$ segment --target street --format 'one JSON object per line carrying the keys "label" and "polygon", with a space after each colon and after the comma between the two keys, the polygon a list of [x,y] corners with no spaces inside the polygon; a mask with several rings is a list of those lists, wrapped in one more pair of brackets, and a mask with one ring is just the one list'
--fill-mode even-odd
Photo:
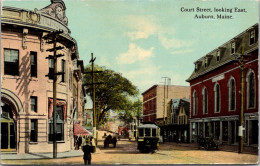
{"label": "street", "polygon": [[[127,139],[121,139],[118,143],[117,147],[113,148],[111,144],[109,148],[104,149],[102,140],[99,141],[98,149],[96,153],[92,155],[92,164],[211,164],[215,163],[222,164],[256,164],[258,161],[258,154],[239,154],[235,152],[222,151],[220,147],[220,151],[208,150],[210,151],[203,150],[199,150],[194,146],[184,146],[180,144],[172,143],[164,143],[160,144],[160,150],[153,154],[149,153],[140,153],[137,149],[137,143],[134,141],[130,141]],[[83,164],[83,160],[82,157],[69,157],[71,158],[53,159],[24,160],[2,160],[2,164],[31,165],[63,164],[70,165],[76,165]]]}

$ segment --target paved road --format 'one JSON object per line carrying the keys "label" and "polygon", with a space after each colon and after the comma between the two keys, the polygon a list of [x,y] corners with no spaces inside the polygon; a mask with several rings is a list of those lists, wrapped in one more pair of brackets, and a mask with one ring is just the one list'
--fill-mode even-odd
{"label": "paved road", "polygon": [[[169,143],[165,143],[160,145],[160,150],[153,154],[149,153],[141,153],[135,148],[137,147],[136,142],[132,141],[124,140],[119,140],[116,148],[112,148],[112,144],[110,148],[103,148],[103,144],[101,140],[99,143],[99,149],[96,153],[92,155],[92,164],[210,164],[214,163],[223,164],[256,164],[258,161],[258,154],[238,154],[237,152],[217,151],[213,151],[199,150],[195,147],[187,146],[182,146],[175,144]],[[70,157],[72,158],[56,159],[51,159],[29,160],[2,160],[2,163],[9,164],[24,164],[28,165],[33,164],[37,165],[56,164],[61,164],[74,165],[83,164],[83,160],[82,157]]]}

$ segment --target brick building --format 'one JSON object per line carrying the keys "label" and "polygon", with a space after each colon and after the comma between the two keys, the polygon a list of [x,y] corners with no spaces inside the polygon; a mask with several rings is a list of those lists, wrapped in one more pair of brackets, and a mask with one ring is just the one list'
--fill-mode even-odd
{"label": "brick building", "polygon": [[155,85],[150,88],[144,92],[142,93],[143,97],[143,121],[150,121],[155,122],[159,125],[164,125],[164,120],[166,120],[167,116],[167,110],[166,112],[167,107],[167,103],[172,99],[179,98],[184,98],[189,99],[190,97],[190,87],[186,86],[168,85],[169,86],[159,85]]}
{"label": "brick building", "polygon": [[212,136],[221,143],[234,144],[238,143],[238,136],[239,116],[241,108],[241,95],[240,91],[241,87],[241,75],[240,64],[237,58],[241,55],[244,49],[244,54],[250,55],[245,58],[245,66],[243,83],[244,85],[244,100],[242,101],[244,105],[244,142],[248,145],[258,145],[258,63],[258,24],[255,24],[222,45],[207,54],[195,62],[195,68],[192,74],[187,80],[190,84],[191,88],[191,110],[190,119],[191,124],[190,131],[192,135],[190,136],[191,141],[196,141],[196,138],[200,135],[207,137]]}
{"label": "brick building", "polygon": [[51,4],[42,9],[33,11],[11,7],[2,7],[1,24],[1,105],[2,109],[1,116],[1,152],[14,151],[18,153],[52,152],[53,148],[53,115],[52,111],[53,105],[53,74],[54,64],[53,59],[45,59],[54,53],[45,51],[53,46],[47,43],[43,37],[50,31],[63,30],[63,33],[58,36],[58,46],[65,47],[57,53],[65,55],[57,59],[57,71],[62,73],[58,76],[57,83],[57,132],[58,152],[62,152],[74,149],[73,124],[75,123],[74,118],[78,112],[78,120],[82,123],[81,113],[82,115],[84,104],[84,92],[82,86],[82,78],[83,62],[79,60],[77,42],[70,35],[70,31],[68,27],[68,20],[65,14],[66,6],[62,0],[51,0]]}

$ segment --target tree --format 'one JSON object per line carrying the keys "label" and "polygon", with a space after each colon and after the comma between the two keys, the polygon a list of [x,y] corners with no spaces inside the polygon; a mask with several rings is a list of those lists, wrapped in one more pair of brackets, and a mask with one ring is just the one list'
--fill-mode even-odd
{"label": "tree", "polygon": [[[123,110],[127,110],[128,103],[130,97],[134,97],[138,95],[140,93],[139,92],[136,86],[132,84],[133,83],[126,78],[121,75],[121,74],[109,69],[95,65],[94,68],[95,71],[101,71],[103,72],[95,73],[94,76],[94,83],[100,82],[103,84],[99,84],[95,85],[95,97],[97,108],[96,113],[97,111],[97,124],[100,124],[100,122],[104,122],[106,118],[104,115],[110,110],[114,110],[116,111]],[[93,75],[89,74],[92,70],[90,65],[88,65],[85,70],[85,71],[89,72],[86,74],[84,74],[83,83],[87,85],[86,93],[90,96],[93,101],[93,95],[92,86],[90,85],[92,82],[92,76]]]}
{"label": "tree", "polygon": [[119,119],[127,123],[128,123],[132,122],[135,117],[139,120],[142,116],[142,102],[139,100],[133,102],[132,101],[128,101],[125,108],[127,108],[123,111],[120,111],[119,114]]}

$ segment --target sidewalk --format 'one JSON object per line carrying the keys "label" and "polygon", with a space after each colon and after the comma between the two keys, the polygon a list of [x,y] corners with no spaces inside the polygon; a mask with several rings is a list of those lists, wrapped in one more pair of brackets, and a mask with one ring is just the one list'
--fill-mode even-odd
{"label": "sidewalk", "polygon": [[[23,154],[11,153],[5,153],[1,152],[1,160],[22,160],[39,159],[53,159],[53,153],[27,153]],[[57,154],[57,158],[65,158],[76,157],[83,156],[83,152],[80,148],[80,150],[73,150],[65,152],[58,152]],[[96,152],[93,154],[97,153],[99,153],[101,152],[99,148],[96,148]]]}
{"label": "sidewalk", "polygon": [[[221,151],[238,152],[238,145],[219,145],[219,150]],[[183,143],[169,142],[165,142],[161,144],[169,144],[171,145],[182,146],[194,148],[198,148],[198,144],[196,143]],[[243,152],[241,153],[250,154],[256,154],[257,156],[258,152],[258,147],[247,146],[243,146]]]}

